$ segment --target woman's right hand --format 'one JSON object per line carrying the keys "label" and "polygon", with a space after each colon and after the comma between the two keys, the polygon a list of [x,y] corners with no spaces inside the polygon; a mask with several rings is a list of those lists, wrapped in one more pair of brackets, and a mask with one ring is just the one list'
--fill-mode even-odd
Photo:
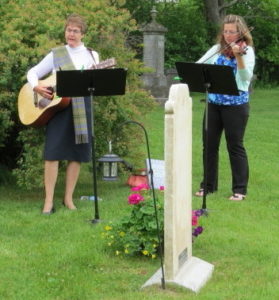
{"label": "woman's right hand", "polygon": [[39,94],[44,98],[51,100],[53,99],[53,89],[49,87],[45,86],[41,86],[39,85],[33,88],[33,90]]}

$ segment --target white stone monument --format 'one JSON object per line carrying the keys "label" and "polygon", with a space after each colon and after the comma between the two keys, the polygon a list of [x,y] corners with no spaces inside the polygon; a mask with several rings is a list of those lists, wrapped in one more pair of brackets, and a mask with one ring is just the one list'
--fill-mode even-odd
{"label": "white stone monument", "polygon": [[[164,260],[165,282],[174,283],[196,292],[202,287],[211,276],[214,268],[212,264],[206,262],[196,257],[192,257],[192,100],[189,94],[188,86],[185,84],[173,84],[170,89],[168,101],[165,104],[165,182],[164,209]],[[161,283],[162,272],[161,267],[142,287]]]}

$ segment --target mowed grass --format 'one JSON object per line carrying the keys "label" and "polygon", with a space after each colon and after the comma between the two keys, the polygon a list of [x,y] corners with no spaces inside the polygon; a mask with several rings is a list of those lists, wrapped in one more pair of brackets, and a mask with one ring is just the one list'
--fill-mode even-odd
{"label": "mowed grass", "polygon": [[[222,140],[220,151],[219,191],[207,197],[208,218],[203,216],[200,220],[205,229],[204,233],[197,238],[193,245],[193,255],[214,264],[215,268],[212,277],[199,293],[195,294],[188,290],[170,285],[164,290],[157,286],[141,290],[141,286],[149,279],[160,266],[159,260],[153,260],[142,257],[132,257],[116,256],[101,237],[105,224],[115,221],[130,212],[127,200],[129,189],[125,183],[127,178],[123,176],[118,182],[104,182],[98,179],[98,192],[103,201],[99,201],[100,223],[92,224],[95,214],[93,201],[79,201],[80,195],[92,195],[92,178],[89,165],[83,165],[80,179],[74,196],[79,210],[73,212],[66,210],[61,203],[63,195],[63,174],[60,175],[55,198],[56,214],[44,217],[40,214],[44,192],[38,188],[29,192],[11,185],[0,186],[0,299],[68,299],[194,299],[231,300],[242,299],[253,300],[278,299],[279,291],[279,233],[279,191],[278,187],[279,147],[278,114],[279,89],[256,89],[251,98],[251,110],[245,140],[250,166],[250,177],[248,195],[245,201],[239,203],[228,201],[231,191],[231,178],[229,162],[224,140]],[[204,95],[194,94],[193,102],[193,193],[198,188],[202,175],[201,152],[201,121],[205,104],[199,101]],[[143,121],[148,132],[152,158],[164,159],[164,106],[159,106]],[[201,208],[201,199],[193,196],[193,208]]]}

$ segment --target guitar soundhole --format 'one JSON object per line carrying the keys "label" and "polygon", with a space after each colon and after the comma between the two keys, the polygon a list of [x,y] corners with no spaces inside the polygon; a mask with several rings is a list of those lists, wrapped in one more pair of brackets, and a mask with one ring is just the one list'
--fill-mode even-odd
{"label": "guitar soundhole", "polygon": [[53,87],[49,86],[48,88],[47,86],[47,90],[48,90],[53,94],[55,91]]}
{"label": "guitar soundhole", "polygon": [[[43,98],[39,100],[39,105],[37,106],[41,109],[45,108],[46,107],[51,103],[51,100],[46,98]],[[54,88],[50,86],[46,88],[51,92],[52,96],[53,95],[54,91]]]}
{"label": "guitar soundhole", "polygon": [[51,102],[52,101],[46,98],[42,98],[39,102],[39,108],[42,109],[48,106]]}

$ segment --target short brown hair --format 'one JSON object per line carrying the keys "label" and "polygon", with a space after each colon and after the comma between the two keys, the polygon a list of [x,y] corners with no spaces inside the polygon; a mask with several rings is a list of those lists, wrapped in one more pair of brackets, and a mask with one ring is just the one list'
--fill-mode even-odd
{"label": "short brown hair", "polygon": [[67,19],[65,24],[65,28],[64,28],[66,31],[67,26],[71,25],[75,25],[75,26],[79,27],[83,35],[84,33],[85,35],[87,28],[87,26],[85,21],[84,18],[77,14],[70,14]]}

